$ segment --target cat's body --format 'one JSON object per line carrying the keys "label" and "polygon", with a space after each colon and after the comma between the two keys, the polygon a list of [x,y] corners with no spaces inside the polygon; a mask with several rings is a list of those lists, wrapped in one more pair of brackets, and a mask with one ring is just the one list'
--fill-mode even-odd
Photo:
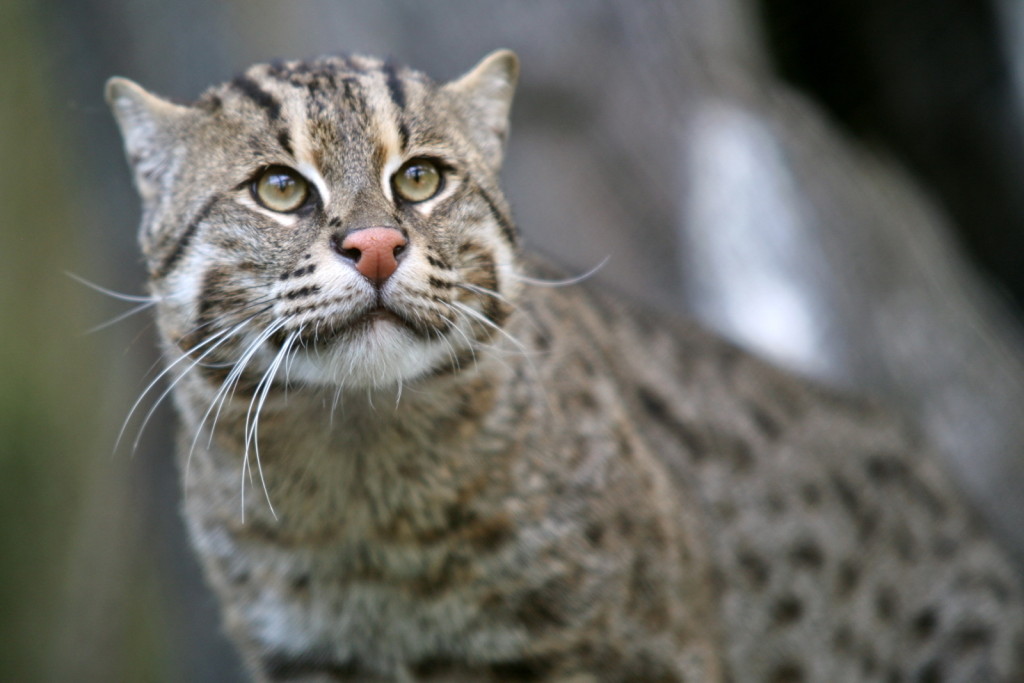
{"label": "cat's body", "polygon": [[171,105],[122,80],[108,88],[145,203],[142,238],[183,428],[180,451],[188,526],[232,632],[257,677],[270,680],[858,681],[863,680],[1016,680],[1023,675],[1024,610],[1017,578],[921,446],[884,413],[805,385],[690,326],[647,318],[581,287],[544,287],[529,281],[543,269],[522,258],[496,181],[517,65],[510,53],[496,53],[460,81],[439,87],[420,74],[361,57],[261,66],[208,93],[193,107]]}

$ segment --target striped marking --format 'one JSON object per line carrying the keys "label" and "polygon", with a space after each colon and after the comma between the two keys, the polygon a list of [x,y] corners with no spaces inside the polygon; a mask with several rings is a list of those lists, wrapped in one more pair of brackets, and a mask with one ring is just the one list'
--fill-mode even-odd
{"label": "striped marking", "polygon": [[407,99],[403,82],[397,73],[397,67],[389,61],[383,65],[383,71],[386,77],[386,83],[389,95],[395,106],[400,112],[405,109],[407,103]]}
{"label": "striped marking", "polygon": [[474,182],[473,184],[476,190],[487,204],[492,215],[498,223],[503,235],[504,235],[510,244],[515,245],[517,242],[517,233],[510,219],[500,210],[495,202],[488,192],[478,184]]}
{"label": "striped marking", "polygon": [[251,78],[243,75],[236,78],[231,84],[236,89],[266,111],[271,121],[275,121],[281,118],[281,104],[275,97],[265,90],[255,81]]}
{"label": "striped marking", "polygon": [[201,223],[207,218],[215,203],[221,198],[216,194],[205,203],[181,235],[170,252],[151,275],[155,279],[161,279],[168,274],[182,257],[188,248]]}

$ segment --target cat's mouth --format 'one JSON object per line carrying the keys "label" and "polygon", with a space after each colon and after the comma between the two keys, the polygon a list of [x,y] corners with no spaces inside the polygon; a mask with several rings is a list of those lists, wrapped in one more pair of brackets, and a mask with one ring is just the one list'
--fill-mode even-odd
{"label": "cat's mouth", "polygon": [[305,323],[299,330],[283,331],[275,336],[275,343],[281,345],[291,334],[296,334],[294,341],[298,346],[323,350],[338,343],[354,342],[371,335],[385,327],[392,327],[408,331],[418,337],[428,337],[433,333],[423,322],[401,310],[385,304],[379,303],[363,311],[354,315],[325,318]]}

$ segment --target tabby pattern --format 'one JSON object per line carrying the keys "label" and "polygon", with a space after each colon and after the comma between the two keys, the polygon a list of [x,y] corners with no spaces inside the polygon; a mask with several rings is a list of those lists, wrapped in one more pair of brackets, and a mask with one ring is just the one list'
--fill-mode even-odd
{"label": "tabby pattern", "polygon": [[182,423],[179,451],[189,532],[223,608],[225,622],[257,680],[634,681],[1010,681],[1024,678],[1024,612],[1018,578],[919,442],[881,408],[844,399],[781,373],[691,325],[653,317],[582,286],[554,286],[559,275],[522,251],[498,179],[518,65],[513,53],[500,50],[459,79],[444,85],[396,64],[356,56],[257,65],[189,105],[170,103],[121,78],[110,79],[107,91],[143,203],[141,235],[169,378]]}

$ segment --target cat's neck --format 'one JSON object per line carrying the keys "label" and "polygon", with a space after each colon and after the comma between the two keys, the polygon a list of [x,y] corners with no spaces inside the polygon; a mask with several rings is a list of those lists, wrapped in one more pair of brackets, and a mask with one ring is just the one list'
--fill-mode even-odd
{"label": "cat's neck", "polygon": [[[480,358],[477,364],[457,372],[424,378],[401,387],[338,391],[298,386],[275,390],[264,402],[254,431],[252,401],[239,395],[222,409],[211,443],[203,432],[187,457],[185,483],[187,498],[211,512],[208,502],[216,496],[225,502],[214,514],[232,526],[243,523],[242,507],[249,526],[262,522],[296,541],[316,537],[341,516],[351,522],[330,533],[366,537],[394,525],[399,518],[412,532],[427,535],[444,532],[445,517],[460,500],[468,500],[461,488],[492,476],[510,454],[500,453],[489,459],[481,456],[487,434],[507,430],[516,420],[514,407],[498,397],[516,381],[509,364]],[[185,436],[194,433],[209,401],[197,398],[188,405]],[[241,501],[241,488],[247,488],[246,501]]]}

